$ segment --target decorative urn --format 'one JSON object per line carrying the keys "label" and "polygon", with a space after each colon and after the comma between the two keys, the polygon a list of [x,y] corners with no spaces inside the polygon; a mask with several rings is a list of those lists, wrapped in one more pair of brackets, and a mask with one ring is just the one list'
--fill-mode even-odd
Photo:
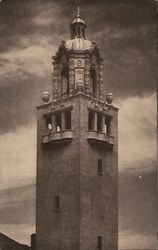
{"label": "decorative urn", "polygon": [[112,104],[113,100],[113,94],[109,92],[109,93],[106,94],[106,101],[108,104]]}
{"label": "decorative urn", "polygon": [[47,104],[49,101],[50,97],[50,93],[48,91],[44,91],[42,94],[42,99],[45,104]]}

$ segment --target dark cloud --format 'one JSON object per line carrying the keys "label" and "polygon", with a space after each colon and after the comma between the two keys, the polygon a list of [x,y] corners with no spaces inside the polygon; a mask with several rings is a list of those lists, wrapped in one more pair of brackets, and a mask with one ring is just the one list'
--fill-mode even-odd
{"label": "dark cloud", "polygon": [[35,80],[34,83],[30,82],[22,83],[18,83],[14,81],[12,81],[12,85],[5,86],[1,86],[0,89],[1,89],[0,94],[1,105],[0,116],[1,123],[0,124],[0,132],[3,133],[8,131],[9,130],[15,130],[17,127],[22,126],[33,123],[35,121],[36,113],[36,109],[35,107],[40,103],[41,91],[39,91],[43,89],[46,87],[46,83],[45,86],[39,79],[31,78]]}
{"label": "dark cloud", "polygon": [[[36,106],[36,100],[40,92],[47,87],[52,72],[51,63],[51,56],[55,53],[61,40],[69,38],[69,24],[75,14],[75,10],[76,6],[75,1],[46,1],[38,0],[34,1],[18,0],[11,1],[3,0],[0,5],[0,21],[1,25],[0,30],[1,39],[0,44],[0,59],[1,71],[0,75],[1,91],[1,121],[2,119],[1,130],[5,131],[27,122],[34,118],[34,112],[32,107]],[[132,1],[117,0],[115,1],[81,1],[80,3],[82,16],[86,19],[88,24],[87,31],[87,38],[97,41],[99,47],[104,58],[104,80],[105,90],[114,92],[115,95],[120,96],[142,95],[142,93],[152,93],[156,88],[156,23],[153,3],[150,1]],[[7,116],[11,117],[10,123],[7,122]],[[4,123],[8,124],[2,129]],[[29,84],[24,83],[27,81]]]}

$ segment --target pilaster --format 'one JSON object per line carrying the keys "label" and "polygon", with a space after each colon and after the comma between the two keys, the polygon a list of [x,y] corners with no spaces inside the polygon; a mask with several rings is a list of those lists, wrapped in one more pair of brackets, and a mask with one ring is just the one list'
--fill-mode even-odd
{"label": "pilaster", "polygon": [[90,74],[90,63],[88,58],[86,58],[85,61],[85,94],[88,95],[89,95],[89,88]]}
{"label": "pilaster", "polygon": [[101,61],[99,68],[99,100],[103,100],[103,62]]}
{"label": "pilaster", "polygon": [[69,61],[69,96],[72,96],[74,92],[74,86],[75,78],[74,65],[74,61],[75,60],[71,59]]}
{"label": "pilaster", "polygon": [[58,76],[59,78],[58,73],[58,65],[56,64],[54,65],[54,69],[53,84],[53,99],[54,101],[58,100],[59,96],[59,84],[58,81],[59,83]]}

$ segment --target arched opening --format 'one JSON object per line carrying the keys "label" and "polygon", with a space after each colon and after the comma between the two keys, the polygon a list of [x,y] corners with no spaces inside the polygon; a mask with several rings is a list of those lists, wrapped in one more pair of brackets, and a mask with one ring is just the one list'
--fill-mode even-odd
{"label": "arched opening", "polygon": [[90,89],[89,87],[90,94],[91,94],[96,97],[97,88],[96,79],[96,71],[92,68],[90,68]]}
{"label": "arched opening", "polygon": [[61,96],[65,95],[68,96],[69,90],[69,72],[68,67],[67,67],[63,68],[63,69],[61,73]]}
{"label": "arched opening", "polygon": [[89,112],[88,117],[88,130],[94,130],[94,116],[93,112]]}
{"label": "arched opening", "polygon": [[61,114],[57,114],[55,117],[55,128],[57,132],[60,132],[61,130]]}
{"label": "arched opening", "polygon": [[47,117],[46,120],[46,125],[47,129],[51,130],[52,128],[52,117]]}
{"label": "arched opening", "polygon": [[80,27],[78,27],[78,35],[80,38]]}
{"label": "arched opening", "polygon": [[102,132],[102,117],[99,113],[97,116],[97,130],[98,132]]}
{"label": "arched opening", "polygon": [[107,118],[105,120],[105,131],[108,136],[111,134],[111,119]]}
{"label": "arched opening", "polygon": [[82,28],[82,34],[84,38],[84,28]]}
{"label": "arched opening", "polygon": [[74,27],[73,29],[73,37],[77,36],[76,35],[76,31]]}
{"label": "arched opening", "polygon": [[65,114],[65,129],[69,130],[70,128],[71,130],[71,111],[69,110],[70,111],[66,111]]}

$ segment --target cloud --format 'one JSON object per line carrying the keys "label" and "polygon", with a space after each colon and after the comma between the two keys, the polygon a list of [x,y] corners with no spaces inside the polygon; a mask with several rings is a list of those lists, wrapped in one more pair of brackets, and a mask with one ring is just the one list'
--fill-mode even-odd
{"label": "cloud", "polygon": [[17,186],[23,185],[25,183],[29,183],[33,181],[35,181],[36,169],[36,130],[35,125],[33,126],[21,127],[15,131],[13,132],[4,133],[1,137],[0,144],[0,157],[1,161],[0,176],[0,190],[12,187]]}
{"label": "cloud", "polygon": [[[114,92],[119,97],[119,161],[121,192],[121,234],[124,234],[122,246],[128,246],[136,241],[143,246],[152,246],[151,241],[154,233],[151,228],[156,217],[154,193],[155,189],[155,181],[156,131],[156,95],[152,94],[156,87],[156,28],[155,11],[151,2],[147,0],[134,1],[106,0],[108,1],[84,0],[81,4],[81,15],[87,20],[87,38],[96,40],[104,60],[104,80],[105,90]],[[69,23],[74,16],[74,2],[66,0],[57,1],[41,0],[33,1],[15,0],[13,1],[2,1],[0,8],[0,53],[0,103],[1,107],[0,114],[0,132],[1,136],[0,149],[1,166],[0,173],[0,186],[2,190],[15,187],[30,183],[35,182],[36,158],[36,143],[35,106],[39,103],[41,92],[49,87],[47,83],[51,83],[51,76],[52,72],[51,57],[56,51],[60,42],[70,36]],[[6,193],[0,194],[2,201],[1,205],[3,220],[1,230],[8,235],[21,242],[29,242],[28,235],[34,231],[34,225],[29,221],[35,219],[32,211],[33,203],[24,194],[27,189],[10,194]],[[137,175],[142,175],[141,186]],[[148,243],[146,235],[150,235]],[[149,215],[152,210],[154,215]],[[19,210],[19,215],[15,213]]]}
{"label": "cloud", "polygon": [[1,232],[21,243],[30,245],[30,235],[35,232],[35,191],[36,189],[35,184],[30,183],[32,184],[22,185],[18,187],[11,188],[0,191],[0,224]]}
{"label": "cloud", "polygon": [[[134,171],[119,172],[119,241],[120,249],[124,248],[127,249],[155,249],[156,245],[157,235],[157,188],[157,173],[156,175],[157,162],[143,160],[145,161],[137,163],[137,169]],[[132,170],[133,165],[132,163],[131,168]],[[141,175],[141,178],[138,177]]]}
{"label": "cloud", "polygon": [[35,189],[35,184],[29,184],[18,187],[15,188],[15,187],[7,189],[0,191],[0,223],[1,225],[8,224],[30,224],[34,225],[35,221],[35,193],[36,187]]}
{"label": "cloud", "polygon": [[40,26],[47,26],[49,28],[55,23],[57,24],[55,25],[60,25],[60,22],[57,22],[56,16],[62,16],[62,8],[60,4],[56,2],[47,2],[43,4],[37,6],[37,10],[38,10],[36,14],[33,18],[32,21],[33,21],[35,25]]}
{"label": "cloud", "polygon": [[156,119],[157,115],[156,110],[156,93],[148,96],[138,97],[129,97],[124,100],[120,101],[119,121],[119,163],[120,171],[126,171],[126,168],[131,167],[133,169],[137,168],[137,162],[139,162],[151,159],[156,159]]}
{"label": "cloud", "polygon": [[[51,60],[51,56],[55,53],[55,49],[53,45],[50,42],[48,37],[45,37],[37,35],[39,36],[35,38],[34,37],[32,42],[30,38],[30,43],[27,47],[23,48],[14,48],[14,50],[8,52],[2,53],[1,54],[1,65],[0,78],[2,79],[8,77],[11,81],[11,78],[16,76],[20,77],[23,82],[24,80],[24,73],[27,74],[31,74],[35,75],[39,77],[45,77],[46,79],[46,75],[51,73],[52,69]],[[25,41],[23,37],[22,42],[23,44],[28,43],[28,39]],[[1,84],[3,84],[3,81],[1,81]]]}

